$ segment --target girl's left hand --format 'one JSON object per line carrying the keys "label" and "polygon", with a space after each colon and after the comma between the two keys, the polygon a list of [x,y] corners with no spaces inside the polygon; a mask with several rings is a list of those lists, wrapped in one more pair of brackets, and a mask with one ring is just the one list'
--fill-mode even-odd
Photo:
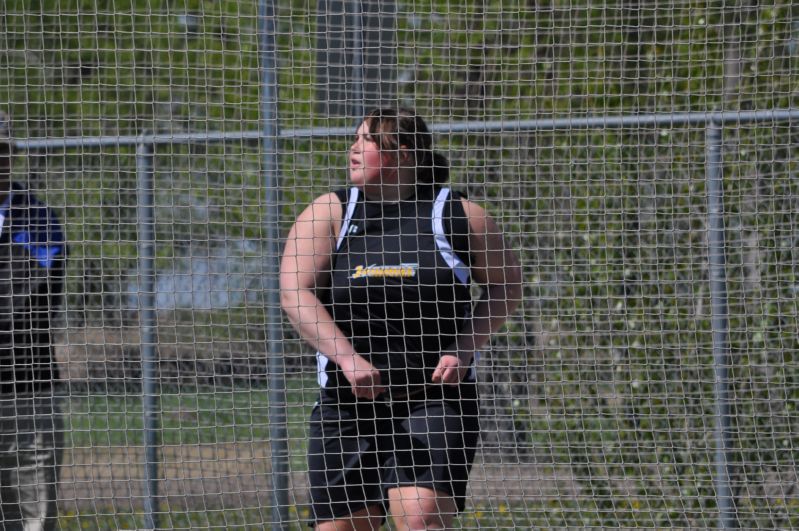
{"label": "girl's left hand", "polygon": [[441,354],[438,364],[433,373],[432,378],[432,383],[441,383],[449,385],[456,385],[460,383],[467,373],[470,368],[470,364],[462,362],[458,355],[452,354]]}

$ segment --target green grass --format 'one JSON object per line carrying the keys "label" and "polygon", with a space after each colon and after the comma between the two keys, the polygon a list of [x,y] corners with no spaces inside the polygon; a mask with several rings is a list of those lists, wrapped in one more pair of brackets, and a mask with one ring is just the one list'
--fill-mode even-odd
{"label": "green grass", "polygon": [[[269,407],[266,389],[184,390],[180,392],[166,391],[158,397],[159,443],[165,445],[229,443],[239,443],[269,440]],[[70,397],[66,409],[66,442],[68,447],[75,448],[142,445],[144,441],[143,401],[140,395],[87,395]],[[290,440],[305,440],[305,425],[315,397],[315,383],[298,379],[290,379],[287,383],[287,421]]]}

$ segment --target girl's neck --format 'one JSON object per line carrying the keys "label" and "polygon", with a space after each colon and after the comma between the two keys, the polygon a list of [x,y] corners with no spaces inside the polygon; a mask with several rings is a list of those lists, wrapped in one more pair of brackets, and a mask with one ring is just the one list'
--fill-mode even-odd
{"label": "girl's neck", "polygon": [[415,183],[405,183],[401,184],[386,185],[384,184],[372,186],[368,185],[364,187],[363,191],[366,198],[372,201],[377,201],[385,203],[394,203],[411,198],[416,194],[416,187]]}

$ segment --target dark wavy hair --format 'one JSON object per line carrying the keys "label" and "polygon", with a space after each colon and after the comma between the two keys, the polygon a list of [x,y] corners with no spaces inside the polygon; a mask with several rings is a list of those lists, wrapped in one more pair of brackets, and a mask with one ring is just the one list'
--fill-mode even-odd
{"label": "dark wavy hair", "polygon": [[413,109],[401,107],[399,108],[377,108],[369,112],[364,119],[370,135],[378,141],[381,150],[392,151],[400,150],[400,146],[404,146],[415,155],[417,178],[417,185],[436,185],[446,183],[449,179],[449,162],[445,156],[433,150],[433,137],[426,123]]}

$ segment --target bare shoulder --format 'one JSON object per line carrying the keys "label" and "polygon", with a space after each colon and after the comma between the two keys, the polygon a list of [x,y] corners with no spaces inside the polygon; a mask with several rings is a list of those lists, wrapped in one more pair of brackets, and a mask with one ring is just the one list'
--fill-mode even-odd
{"label": "bare shoulder", "polygon": [[480,284],[506,284],[520,275],[516,253],[505,244],[504,237],[500,228],[485,208],[472,201],[462,199],[464,210],[469,221],[470,233],[469,237],[470,247],[473,256],[472,269],[473,278]]}
{"label": "bare shoulder", "polygon": [[341,202],[336,193],[330,192],[319,196],[305,208],[296,221],[337,221],[340,223],[343,211]]}
{"label": "bare shoulder", "polygon": [[316,286],[327,270],[334,247],[337,231],[341,224],[341,202],[335,193],[327,193],[316,198],[298,216],[287,236],[281,262],[281,286],[285,289],[292,289],[299,286],[308,288]]}
{"label": "bare shoulder", "polygon": [[493,233],[498,233],[499,229],[496,223],[488,212],[482,206],[475,202],[462,197],[461,200],[472,234],[479,235],[484,237],[488,234]]}
{"label": "bare shoulder", "polygon": [[310,203],[297,217],[291,231],[290,235],[302,234],[304,235],[313,234],[317,237],[329,232],[336,233],[341,224],[342,214],[342,207],[341,202],[336,194],[331,192],[319,196]]}

